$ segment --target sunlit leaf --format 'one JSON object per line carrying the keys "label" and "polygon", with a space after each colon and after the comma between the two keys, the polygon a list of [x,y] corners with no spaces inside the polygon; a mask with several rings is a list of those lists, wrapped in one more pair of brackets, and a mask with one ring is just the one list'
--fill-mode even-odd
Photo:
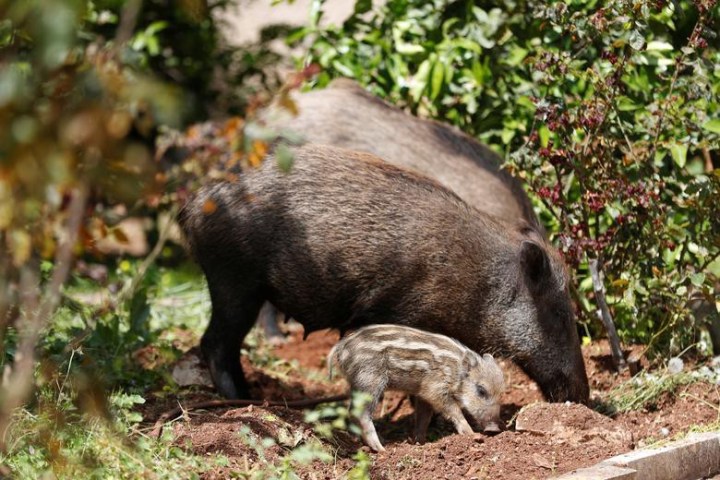
{"label": "sunlit leaf", "polygon": [[433,65],[432,69],[431,84],[430,95],[431,99],[437,98],[443,86],[444,75],[445,71],[443,64],[438,60]]}
{"label": "sunlit leaf", "polygon": [[672,157],[674,161],[679,168],[683,168],[686,163],[688,147],[687,144],[672,143],[669,148]]}
{"label": "sunlit leaf", "polygon": [[202,213],[206,215],[209,215],[214,213],[217,209],[218,208],[216,202],[210,199],[206,199],[202,206]]}
{"label": "sunlit leaf", "polygon": [[27,262],[31,255],[32,241],[31,237],[27,231],[18,229],[15,229],[10,232],[10,241],[12,257],[14,265],[18,267],[21,266]]}
{"label": "sunlit leaf", "polygon": [[711,132],[715,133],[720,134],[720,119],[713,119],[706,122],[702,125],[702,128]]}

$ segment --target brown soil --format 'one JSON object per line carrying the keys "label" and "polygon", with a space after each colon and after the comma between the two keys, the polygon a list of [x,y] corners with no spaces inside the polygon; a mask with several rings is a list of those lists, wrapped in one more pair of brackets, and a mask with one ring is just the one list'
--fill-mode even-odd
{"label": "brown soil", "polygon": [[[376,412],[376,425],[387,451],[380,454],[370,453],[358,438],[347,432],[337,432],[332,440],[321,439],[305,421],[302,412],[282,407],[248,407],[189,412],[170,426],[179,445],[200,454],[223,453],[229,464],[211,468],[202,478],[215,479],[232,477],[232,472],[277,469],[281,458],[298,445],[320,442],[329,447],[335,458],[327,463],[316,462],[295,468],[302,478],[343,478],[355,464],[354,456],[360,449],[372,458],[371,477],[381,479],[523,479],[547,478],[596,463],[602,459],[659,441],[670,439],[694,426],[718,422],[720,418],[720,387],[703,382],[678,387],[674,392],[663,394],[653,405],[642,410],[605,416],[592,409],[604,411],[603,400],[610,389],[630,378],[629,373],[617,374],[612,371],[607,342],[597,342],[583,349],[591,385],[591,408],[575,404],[549,404],[544,402],[535,384],[510,362],[500,361],[509,387],[503,399],[502,417],[509,429],[496,436],[454,434],[452,427],[442,419],[434,419],[426,445],[413,444],[408,437],[412,423],[412,406],[404,395],[388,391]],[[326,354],[338,338],[336,333],[323,331],[312,334],[303,342],[301,333],[294,333],[288,343],[274,348],[274,354],[285,362],[280,375],[254,367],[243,357],[243,363],[257,399],[288,400],[326,396],[345,392],[346,384],[340,379],[328,380],[325,362]],[[183,392],[179,398],[158,398],[147,405],[143,413],[149,420],[176,406],[215,397],[210,389],[195,388]],[[263,438],[274,438],[274,445],[263,448],[258,446]],[[625,353],[639,354],[640,348]]]}

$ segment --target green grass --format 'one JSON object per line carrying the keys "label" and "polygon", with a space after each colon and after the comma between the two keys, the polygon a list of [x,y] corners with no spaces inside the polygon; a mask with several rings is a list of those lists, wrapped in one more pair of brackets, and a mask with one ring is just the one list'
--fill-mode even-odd
{"label": "green grass", "polygon": [[[81,410],[69,396],[58,399],[43,398],[34,409],[22,409],[16,412],[14,422],[7,434],[8,453],[0,456],[0,463],[10,469],[14,478],[23,479],[57,478],[120,479],[139,478],[174,479],[199,478],[199,474],[225,460],[219,456],[209,460],[205,457],[200,457],[172,445],[170,433],[157,440],[149,438],[138,431],[139,415],[131,410],[137,403],[143,401],[142,397],[118,393],[109,396],[110,418]],[[40,392],[39,397],[49,397],[47,387]]]}
{"label": "green grass", "polygon": [[[195,478],[203,471],[225,460],[220,456],[212,458],[198,457],[174,445],[168,432],[159,441],[145,436],[138,427],[142,416],[135,410],[150,390],[173,389],[167,368],[181,353],[180,349],[196,343],[208,319],[210,304],[204,279],[192,265],[173,269],[151,268],[132,297],[124,302],[108,307],[108,301],[114,300],[107,287],[100,287],[86,280],[76,278],[66,287],[64,301],[54,316],[40,346],[40,361],[36,376],[38,388],[30,405],[15,412],[14,420],[6,435],[8,451],[0,457],[0,464],[10,469],[14,478],[156,478],[160,479]],[[111,281],[126,286],[136,272],[137,263],[124,261],[111,276]],[[137,360],[144,348],[155,365],[151,369]],[[6,340],[6,361],[14,355],[14,334]]]}
{"label": "green grass", "polygon": [[695,372],[683,372],[672,374],[664,370],[652,373],[643,372],[620,384],[608,392],[598,410],[606,414],[622,413],[654,406],[663,394],[675,392],[681,386],[688,385],[695,382],[707,380]]}

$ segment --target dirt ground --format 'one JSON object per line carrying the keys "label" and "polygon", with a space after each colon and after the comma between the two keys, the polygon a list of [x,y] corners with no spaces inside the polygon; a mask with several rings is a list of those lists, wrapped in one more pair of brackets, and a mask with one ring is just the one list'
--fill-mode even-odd
{"label": "dirt ground", "polygon": [[[334,460],[328,463],[315,462],[296,471],[304,478],[315,479],[344,478],[356,463],[352,458],[360,449],[372,458],[371,477],[379,479],[534,479],[547,478],[596,463],[602,459],[674,437],[700,425],[717,422],[720,415],[720,386],[704,382],[677,387],[673,393],[665,393],[652,406],[642,410],[605,416],[595,410],[605,411],[603,400],[610,389],[630,378],[629,373],[618,375],[611,370],[609,348],[604,341],[585,346],[583,351],[591,385],[591,408],[575,404],[549,404],[544,402],[535,384],[510,362],[501,361],[508,388],[503,400],[502,415],[508,429],[495,436],[454,434],[450,425],[441,419],[433,420],[428,442],[424,445],[414,444],[408,437],[412,424],[412,406],[404,395],[388,391],[376,412],[376,425],[387,451],[380,454],[371,453],[357,437],[340,431],[331,440],[319,439],[300,411],[281,407],[250,407],[192,411],[165,428],[172,428],[178,445],[201,454],[222,453],[229,459],[229,464],[214,468],[202,477],[209,479],[229,478],[234,472],[277,468],[279,459],[296,446],[318,440],[333,450]],[[291,400],[345,393],[345,381],[327,379],[325,356],[337,339],[337,333],[322,331],[310,335],[304,342],[300,333],[292,334],[289,343],[271,349],[278,360],[267,368],[255,368],[243,357],[256,398]],[[176,405],[215,397],[211,390],[194,387],[179,396],[150,402],[143,413],[149,421]],[[275,439],[275,445],[260,448],[255,444],[268,437]]]}

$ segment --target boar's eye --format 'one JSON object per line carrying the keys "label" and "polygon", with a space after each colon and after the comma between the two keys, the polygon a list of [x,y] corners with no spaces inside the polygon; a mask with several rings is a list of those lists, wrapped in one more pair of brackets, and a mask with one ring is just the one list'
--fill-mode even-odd
{"label": "boar's eye", "polygon": [[477,395],[482,398],[488,398],[488,393],[486,389],[482,386],[480,385],[476,385]]}

